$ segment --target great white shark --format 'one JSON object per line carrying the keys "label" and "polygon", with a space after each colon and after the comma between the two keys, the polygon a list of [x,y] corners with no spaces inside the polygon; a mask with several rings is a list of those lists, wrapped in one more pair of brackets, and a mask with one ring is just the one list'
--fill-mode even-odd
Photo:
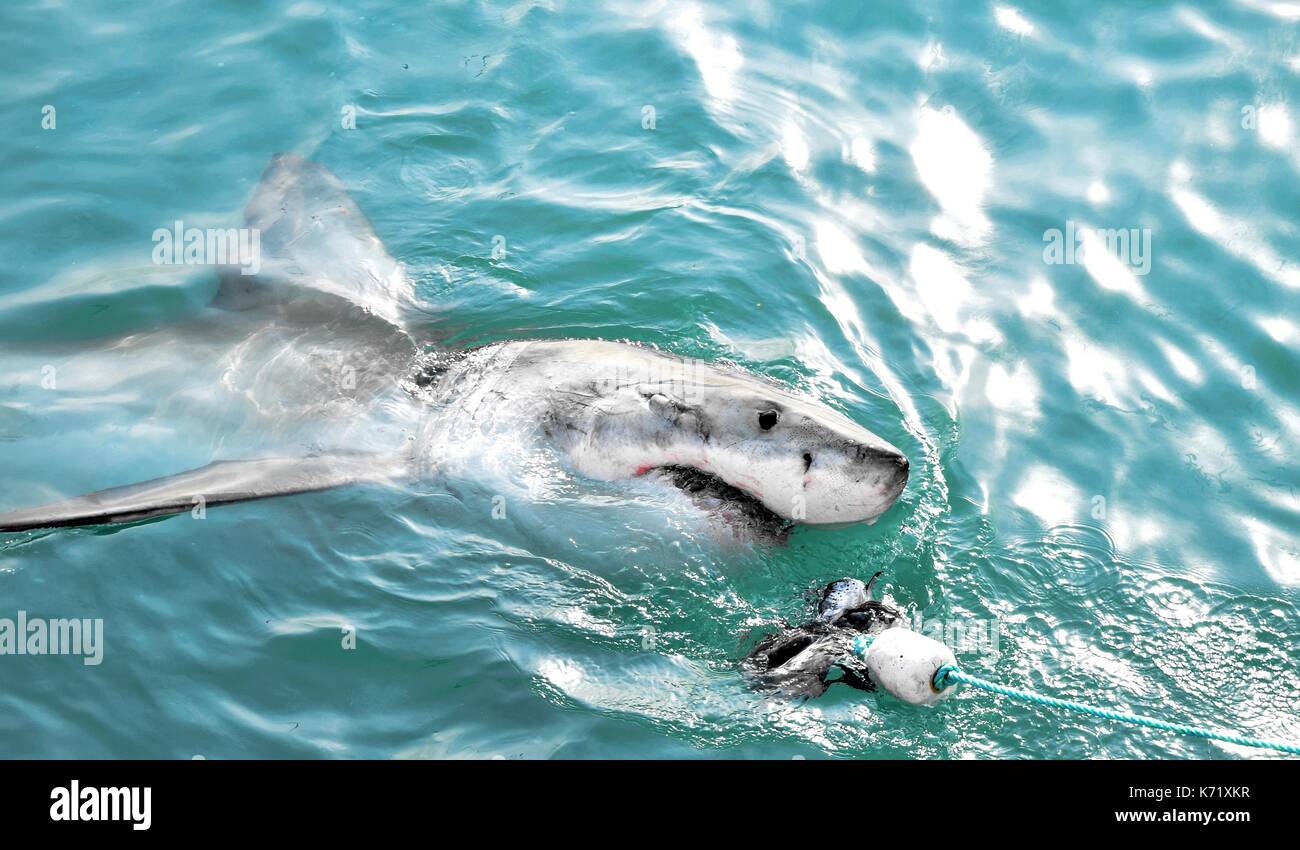
{"label": "great white shark", "polygon": [[[139,362],[152,343],[191,363],[218,362],[223,390],[257,411],[253,418],[279,434],[301,420],[356,422],[358,408],[397,410],[413,427],[368,435],[344,424],[314,432],[312,441],[329,445],[307,453],[268,452],[252,458],[223,460],[165,477],[0,514],[0,531],[124,523],[218,505],[327,489],[355,482],[389,482],[430,476],[464,445],[523,435],[554,447],[581,476],[609,481],[651,476],[764,527],[873,522],[894,503],[908,482],[908,461],[898,449],[841,413],[763,377],[631,343],[598,340],[550,339],[505,341],[464,350],[428,349],[417,343],[421,309],[404,267],[389,255],[364,215],[329,169],[294,155],[273,157],[245,211],[247,226],[258,230],[262,251],[256,276],[236,267],[226,269],[211,311],[181,335],[141,334],[116,349],[122,361]],[[328,403],[331,390],[320,365],[332,354],[351,362],[349,404],[341,412]]]}

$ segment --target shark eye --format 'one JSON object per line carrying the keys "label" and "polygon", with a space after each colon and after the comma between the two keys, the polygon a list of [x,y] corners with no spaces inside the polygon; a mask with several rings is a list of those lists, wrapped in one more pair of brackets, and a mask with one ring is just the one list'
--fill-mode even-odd
{"label": "shark eye", "polygon": [[778,424],[779,414],[774,410],[767,410],[759,413],[758,417],[759,427],[764,431],[769,431]]}

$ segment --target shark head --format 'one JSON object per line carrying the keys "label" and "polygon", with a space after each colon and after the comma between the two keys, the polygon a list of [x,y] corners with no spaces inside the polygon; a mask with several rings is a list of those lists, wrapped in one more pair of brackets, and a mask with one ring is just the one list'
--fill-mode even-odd
{"label": "shark head", "polygon": [[900,496],[908,480],[909,463],[903,454],[883,439],[826,406],[797,397],[757,379],[727,373],[727,380],[711,384],[690,404],[658,392],[646,398],[648,414],[669,424],[672,452],[689,466],[714,476],[756,500],[784,520],[814,524],[875,522]]}
{"label": "shark head", "polygon": [[[591,353],[592,359],[615,369],[623,359],[621,376],[585,385],[582,403],[564,402],[567,429],[579,435],[569,449],[581,471],[597,477],[620,478],[665,469],[694,471],[693,481],[708,476],[788,522],[815,524],[873,522],[888,509],[905,489],[909,468],[907,457],[883,439],[830,407],[798,396],[762,378],[708,364],[624,346]],[[658,359],[650,368],[626,362],[629,358]]]}

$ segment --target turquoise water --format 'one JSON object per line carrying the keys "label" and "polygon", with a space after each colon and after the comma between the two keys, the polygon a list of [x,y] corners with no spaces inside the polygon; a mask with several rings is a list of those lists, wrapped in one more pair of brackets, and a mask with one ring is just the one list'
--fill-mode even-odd
{"label": "turquoise water", "polygon": [[[766,629],[807,615],[806,592],[835,578],[884,570],[887,594],[921,624],[942,627],[967,671],[1010,685],[1265,737],[1300,739],[1300,477],[1292,456],[1300,438],[1299,21],[1293,4],[1247,0],[1222,4],[673,4],[161,3],[7,2],[0,174],[0,509],[188,469],[256,442],[197,341],[142,358],[121,356],[123,341],[161,334],[202,314],[215,284],[202,270],[152,266],[153,230],[174,223],[232,227],[271,154],[289,150],[327,164],[345,182],[428,306],[426,338],[457,346],[525,336],[634,339],[773,376],[849,414],[906,451],[914,472],[904,497],[876,526],[797,530],[786,548],[728,541],[680,496],[648,485],[582,482],[539,463],[494,477],[426,481],[411,489],[360,487],[225,508],[121,529],[9,535],[0,540],[0,616],[103,618],[104,662],[90,667],[76,657],[0,656],[0,755],[112,757],[1257,757],[1256,751],[1114,727],[965,692],[933,711],[841,687],[806,705],[767,702],[745,689],[734,664]],[[1045,234],[1081,227],[1134,230],[1132,251],[1045,262]]]}

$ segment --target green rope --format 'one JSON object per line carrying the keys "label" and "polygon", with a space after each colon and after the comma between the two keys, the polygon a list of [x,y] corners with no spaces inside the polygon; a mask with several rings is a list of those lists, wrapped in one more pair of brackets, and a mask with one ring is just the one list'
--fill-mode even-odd
{"label": "green rope", "polygon": [[1136,714],[1099,708],[1076,702],[1045,696],[996,684],[966,673],[950,665],[945,665],[935,672],[932,682],[934,687],[941,691],[955,683],[964,683],[994,693],[1031,703],[1056,708],[1061,708],[1105,719],[1121,721],[1181,734],[1227,742],[1243,746],[1270,749],[1300,755],[1300,745],[1259,739],[1169,722]]}

